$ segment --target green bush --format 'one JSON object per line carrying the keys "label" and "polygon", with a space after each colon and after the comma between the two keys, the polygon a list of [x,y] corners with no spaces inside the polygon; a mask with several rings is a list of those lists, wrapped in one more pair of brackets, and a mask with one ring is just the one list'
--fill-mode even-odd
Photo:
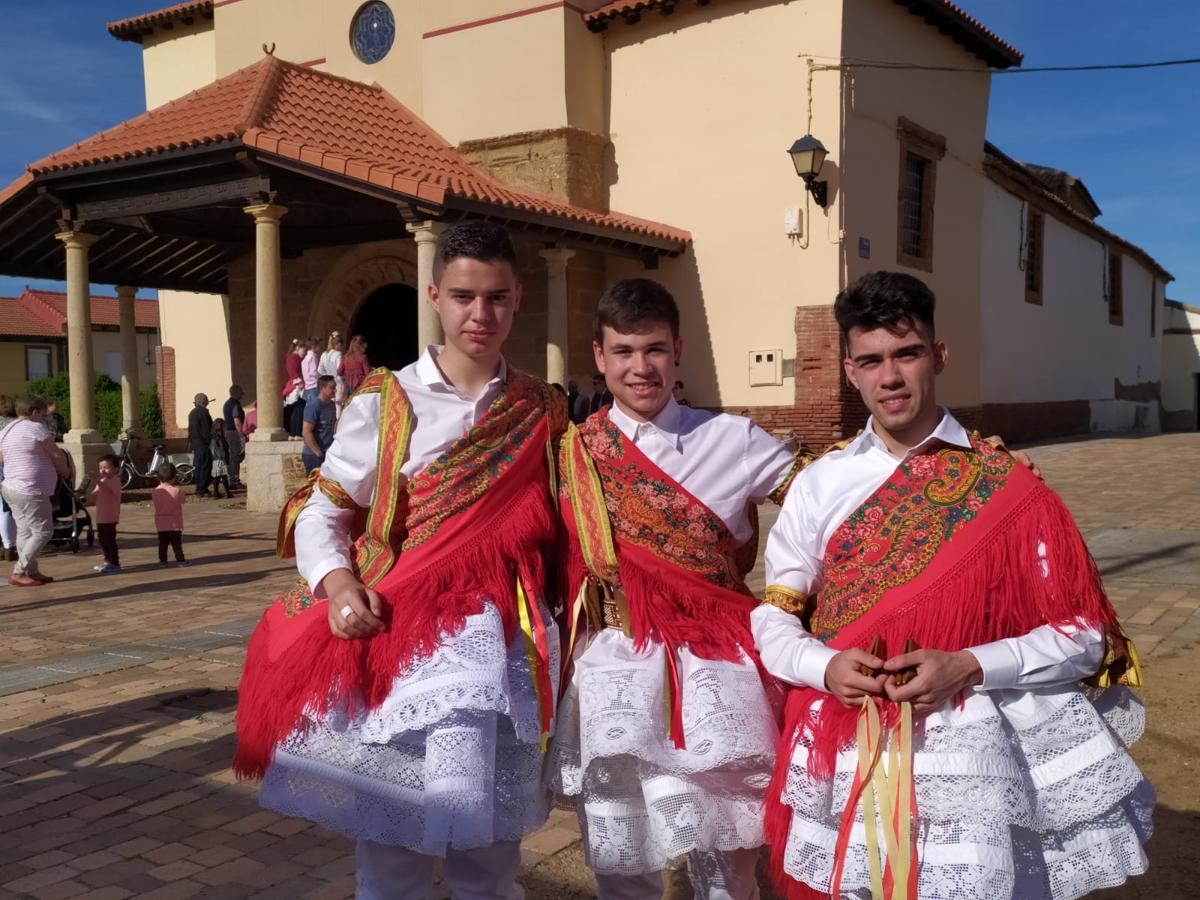
{"label": "green bush", "polygon": [[151,386],[141,391],[139,395],[139,416],[142,435],[149,439],[162,439],[165,433],[163,423],[162,412],[156,386]]}
{"label": "green bush", "polygon": [[[94,391],[97,428],[106,440],[113,441],[119,438],[123,420],[120,384],[104,373],[97,373],[93,387]],[[59,410],[70,429],[70,400],[69,377],[65,371],[48,378],[29,381],[24,392],[58,400]],[[164,435],[163,420],[155,385],[140,391],[138,399],[140,432],[143,436],[150,439],[161,439]]]}

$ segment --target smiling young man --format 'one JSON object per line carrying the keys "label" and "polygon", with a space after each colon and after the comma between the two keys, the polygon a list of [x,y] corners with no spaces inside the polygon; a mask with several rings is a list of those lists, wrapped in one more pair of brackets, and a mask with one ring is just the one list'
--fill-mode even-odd
{"label": "smiling young man", "polygon": [[[904,274],[876,271],[839,294],[834,309],[846,345],[845,372],[872,415],[864,432],[847,446],[819,459],[799,474],[766,545],[767,600],[751,617],[763,666],[792,686],[775,776],[768,794],[767,836],[777,881],[790,900],[807,897],[975,900],[1063,900],[1116,884],[1143,870],[1154,794],[1125,750],[1142,732],[1142,707],[1117,681],[1137,682],[1136,662],[1078,530],[1058,498],[1012,458],[970,434],[936,400],[935,381],[947,366],[947,347],[934,333],[934,295],[922,281]],[[1081,691],[1081,679],[1093,679],[1104,691]]]}
{"label": "smiling young man", "polygon": [[547,818],[547,798],[541,782],[543,754],[552,721],[558,663],[557,633],[545,602],[546,557],[554,552],[558,524],[549,485],[549,449],[567,423],[562,400],[545,383],[508,367],[501,350],[522,301],[514,251],[506,232],[490,223],[466,222],[440,235],[429,297],[445,329],[446,345],[426,347],[417,362],[399,371],[375,370],[350,397],[316,478],[286,507],[280,523],[281,551],[294,551],[304,584],[274,603],[252,638],[240,691],[236,768],[242,775],[265,776],[261,802],[272,810],[309,819],[357,840],[358,898],[426,898],[432,886],[434,857],[443,857],[446,882],[454,898],[518,898],[519,841]]}
{"label": "smiling young man", "polygon": [[569,658],[574,662],[547,768],[552,788],[578,806],[588,864],[596,871],[600,900],[662,897],[662,871],[685,854],[697,898],[756,898],[754,869],[762,837],[763,793],[772,768],[777,732],[774,710],[756,663],[748,616],[756,604],[743,582],[758,550],[753,507],[769,498],[780,502],[800,465],[796,454],[747,419],[680,406],[671,396],[683,347],[676,304],[662,284],[633,278],[613,285],[600,300],[595,314],[594,355],[614,402],[568,432],[561,457],[562,508],[568,535]]}

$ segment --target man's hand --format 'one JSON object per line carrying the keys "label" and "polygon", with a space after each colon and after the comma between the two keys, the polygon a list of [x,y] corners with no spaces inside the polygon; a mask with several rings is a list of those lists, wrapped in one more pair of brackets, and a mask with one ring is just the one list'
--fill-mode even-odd
{"label": "man's hand", "polygon": [[862,674],[861,668],[877,670],[883,666],[883,660],[866,651],[856,648],[851,648],[840,652],[829,661],[825,675],[825,687],[842,703],[847,706],[853,705],[866,694],[882,696],[885,675],[870,676]]}
{"label": "man's hand", "polygon": [[[983,673],[977,658],[967,650],[954,653],[935,650],[922,649],[891,658],[882,666],[887,675],[885,689],[888,697],[894,702],[912,702],[914,714],[922,715],[931,712],[965,689],[982,683]],[[916,676],[902,686],[896,683],[895,673],[910,667],[916,667]]]}
{"label": "man's hand", "polygon": [[1030,470],[1030,472],[1044,482],[1044,477],[1040,469],[1026,452],[1022,450],[1010,450],[1005,444],[1003,438],[997,435],[993,435],[983,440],[995,448],[1008,453],[1015,461]]}
{"label": "man's hand", "polygon": [[[335,636],[345,639],[360,639],[367,638],[387,629],[382,619],[384,604],[378,593],[359,582],[348,569],[335,569],[324,577],[321,583],[328,598],[328,620],[331,631]],[[350,607],[348,615],[342,615],[342,609]]]}

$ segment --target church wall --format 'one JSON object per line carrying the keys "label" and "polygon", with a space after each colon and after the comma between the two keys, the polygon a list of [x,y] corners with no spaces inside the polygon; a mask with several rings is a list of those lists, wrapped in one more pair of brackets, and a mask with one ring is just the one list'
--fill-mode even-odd
{"label": "church wall", "polygon": [[1173,430],[1195,430],[1199,429],[1200,377],[1200,308],[1172,301],[1163,307],[1163,403],[1165,415],[1164,427]]}

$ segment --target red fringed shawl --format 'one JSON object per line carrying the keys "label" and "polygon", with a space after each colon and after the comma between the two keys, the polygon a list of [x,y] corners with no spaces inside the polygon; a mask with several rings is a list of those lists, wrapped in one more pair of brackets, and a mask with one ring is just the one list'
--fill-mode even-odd
{"label": "red fringed shawl", "polygon": [[[1071,516],[1058,496],[1007,454],[974,437],[972,449],[944,445],[906,460],[831,536],[823,561],[823,583],[811,621],[811,631],[834,649],[868,648],[876,635],[883,636],[885,657],[899,654],[908,638],[923,648],[953,651],[1027,633],[1036,627],[1081,621],[1116,632],[1116,615],[1103,590],[1098,570]],[[802,730],[812,733],[809,772],[817,779],[832,778],[838,752],[853,745],[859,709],[842,706],[814,687],[791,690],[775,774],[767,795],[766,838],[771,847],[776,883],[788,890],[789,900],[821,896],[784,875],[781,864],[793,812],[780,800],[794,750]],[[897,706],[885,700],[882,710],[886,728],[895,722]]]}
{"label": "red fringed shawl", "polygon": [[[623,589],[628,605],[630,634],[638,650],[657,642],[671,651],[684,646],[701,658],[738,661],[743,653],[757,662],[748,616],[756,604],[745,585],[746,559],[752,566],[755,553],[739,548],[722,520],[645,456],[608,418],[606,408],[566,434],[559,463],[563,475],[560,499],[568,539],[566,596],[575,598],[587,582]],[[677,697],[673,697],[676,722],[672,736],[678,746],[683,744]],[[600,627],[593,617],[584,627]],[[668,667],[673,663],[674,652],[668,652]],[[570,646],[577,640],[572,626]],[[570,652],[563,661],[570,664]]]}
{"label": "red fringed shawl", "polygon": [[[316,600],[305,585],[276,599],[251,637],[238,696],[236,772],[243,777],[262,777],[276,748],[307,716],[319,716],[341,706],[351,713],[380,706],[396,678],[412,660],[429,656],[444,635],[461,631],[467,616],[481,612],[485,598],[497,606],[511,641],[524,615],[537,619],[536,600],[546,592],[545,557],[553,552],[558,530],[552,499],[554,444],[566,423],[564,402],[533,377],[510,370],[506,388],[477,425],[407,483],[401,473],[413,422],[410,407],[392,373],[374,373],[366,388],[380,390],[381,418],[376,492],[353,550],[356,575],[382,596],[387,630],[366,640],[343,640],[332,635],[327,624],[327,600]],[[304,491],[284,508],[281,518],[281,548],[291,548],[291,530],[307,495]],[[316,478],[304,490],[321,489],[338,504],[338,488]],[[532,623],[539,658],[545,651],[545,623]],[[551,709],[545,705],[542,724],[547,724]]]}

